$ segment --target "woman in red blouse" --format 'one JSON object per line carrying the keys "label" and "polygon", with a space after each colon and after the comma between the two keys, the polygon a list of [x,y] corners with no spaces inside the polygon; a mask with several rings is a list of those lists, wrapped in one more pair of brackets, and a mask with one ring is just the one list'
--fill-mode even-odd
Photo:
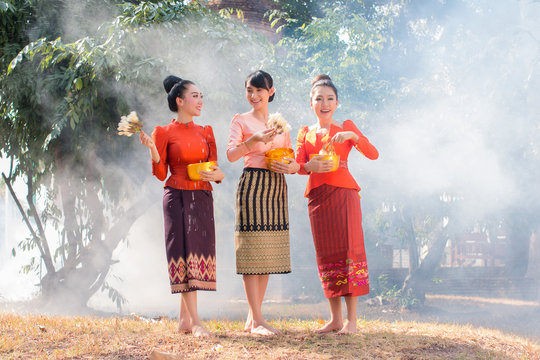
{"label": "woman in red blouse", "polygon": [[203,326],[198,316],[197,305],[197,290],[216,290],[216,264],[212,188],[210,181],[219,182],[224,178],[224,173],[215,165],[212,171],[201,171],[202,181],[190,181],[187,172],[187,165],[200,162],[217,161],[217,152],[212,127],[193,124],[193,117],[200,115],[203,104],[202,94],[193,82],[169,75],[163,83],[168,96],[168,104],[171,111],[178,115],[168,125],[156,127],[151,137],[141,131],[140,142],[149,149],[152,161],[152,172],[159,180],[164,181],[169,170],[171,174],[165,183],[163,205],[166,249],[171,293],[182,293],[179,320],[179,332],[191,332],[198,337],[210,336],[208,332]]}
{"label": "woman in red blouse", "polygon": [[[308,208],[317,261],[319,275],[325,295],[328,299],[331,313],[331,320],[316,332],[323,333],[338,330],[340,334],[355,333],[357,320],[356,311],[357,297],[369,293],[369,282],[361,219],[360,197],[358,193],[360,188],[347,168],[347,159],[350,151],[354,147],[368,158],[373,160],[378,158],[378,151],[359,130],[352,121],[348,120],[341,123],[333,119],[333,115],[338,105],[338,92],[328,75],[318,75],[312,84],[311,97],[311,107],[318,119],[317,123],[309,127],[305,126],[300,129],[297,139],[297,161],[301,166],[298,174],[309,174],[305,195],[308,199]],[[321,156],[315,156],[310,160],[310,154],[318,155],[325,144],[332,144],[336,154],[340,156],[340,162],[338,170],[331,172],[334,163],[330,160],[323,160]],[[347,308],[347,319],[343,321],[341,309],[341,297],[344,297]]]}

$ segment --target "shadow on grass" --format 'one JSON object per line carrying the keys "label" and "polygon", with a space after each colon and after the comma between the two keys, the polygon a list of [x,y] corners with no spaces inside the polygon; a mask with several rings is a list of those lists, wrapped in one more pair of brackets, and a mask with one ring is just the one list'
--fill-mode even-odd
{"label": "shadow on grass", "polygon": [[523,353],[518,356],[519,348],[515,353],[516,357],[508,355],[507,353],[490,348],[489,341],[484,344],[469,344],[470,339],[462,339],[458,340],[438,337],[429,335],[412,335],[395,333],[390,331],[378,331],[365,333],[360,329],[359,333],[352,335],[344,335],[331,334],[321,335],[304,331],[284,331],[284,335],[270,338],[255,337],[248,334],[217,334],[214,341],[223,346],[223,355],[229,354],[248,359],[414,359],[512,359],[532,358]]}

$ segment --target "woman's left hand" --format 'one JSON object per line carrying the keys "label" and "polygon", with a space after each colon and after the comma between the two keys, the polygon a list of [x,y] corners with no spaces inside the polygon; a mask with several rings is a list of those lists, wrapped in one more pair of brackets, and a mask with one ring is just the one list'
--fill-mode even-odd
{"label": "woman's left hand", "polygon": [[218,166],[211,166],[210,168],[214,170],[212,171],[200,171],[201,179],[201,180],[206,181],[212,181],[217,182],[223,180],[225,176],[224,172],[220,170]]}
{"label": "woman's left hand", "polygon": [[294,158],[285,157],[284,160],[289,161],[289,163],[282,162],[273,160],[270,165],[270,170],[271,170],[278,173],[291,174],[295,173],[300,169],[300,165],[298,164]]}
{"label": "woman's left hand", "polygon": [[343,131],[335,134],[332,138],[330,142],[342,143],[348,140],[352,139],[355,143],[358,142],[358,135],[351,131]]}

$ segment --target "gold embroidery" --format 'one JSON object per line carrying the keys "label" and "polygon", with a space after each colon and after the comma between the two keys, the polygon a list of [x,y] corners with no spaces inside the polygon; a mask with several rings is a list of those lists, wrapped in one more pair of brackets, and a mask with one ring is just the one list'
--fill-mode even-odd
{"label": "gold embroidery", "polygon": [[306,135],[306,141],[313,145],[314,146],[316,146],[316,131],[314,130],[310,130]]}

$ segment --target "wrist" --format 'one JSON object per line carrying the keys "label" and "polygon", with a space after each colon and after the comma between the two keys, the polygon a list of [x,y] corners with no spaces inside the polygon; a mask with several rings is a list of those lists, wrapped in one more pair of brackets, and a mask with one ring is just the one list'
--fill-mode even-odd
{"label": "wrist", "polygon": [[242,143],[248,152],[251,151],[251,147],[248,145],[249,139],[247,140],[242,142]]}

